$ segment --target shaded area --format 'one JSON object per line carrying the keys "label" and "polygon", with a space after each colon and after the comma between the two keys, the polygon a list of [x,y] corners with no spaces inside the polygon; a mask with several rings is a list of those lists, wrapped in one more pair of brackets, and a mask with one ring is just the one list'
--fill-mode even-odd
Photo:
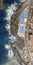
{"label": "shaded area", "polygon": [[17,23],[19,22],[11,22],[11,32],[15,37],[18,31],[18,24]]}

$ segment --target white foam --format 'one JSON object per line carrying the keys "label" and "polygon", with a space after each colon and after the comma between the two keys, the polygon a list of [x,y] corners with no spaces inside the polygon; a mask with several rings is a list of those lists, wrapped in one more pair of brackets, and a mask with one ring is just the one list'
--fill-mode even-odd
{"label": "white foam", "polygon": [[16,40],[16,37],[14,36],[13,36],[9,37],[9,38],[13,44]]}
{"label": "white foam", "polygon": [[9,34],[10,34],[10,26],[11,28],[10,23],[11,23],[10,20],[11,22],[11,17],[14,13],[15,10],[16,12],[17,7],[15,5],[18,3],[13,3],[15,4],[12,4],[9,6],[8,7],[6,10],[6,14],[7,13],[5,18],[3,19],[7,21],[6,26],[5,27]]}
{"label": "white foam", "polygon": [[8,52],[8,58],[11,59],[14,55],[14,54],[11,48]]}
{"label": "white foam", "polygon": [[16,37],[14,36],[9,37],[11,40],[12,38],[16,39]]}
{"label": "white foam", "polygon": [[20,2],[25,2],[27,0],[20,0]]}
{"label": "white foam", "polygon": [[5,43],[5,47],[6,49],[10,49],[10,45],[6,44]]}
{"label": "white foam", "polygon": [[15,2],[13,5],[12,3],[9,7],[8,5],[8,9],[6,9],[7,14],[6,18],[7,16],[8,20],[10,20],[12,15],[14,14],[14,9],[16,12],[17,7],[16,9]]}

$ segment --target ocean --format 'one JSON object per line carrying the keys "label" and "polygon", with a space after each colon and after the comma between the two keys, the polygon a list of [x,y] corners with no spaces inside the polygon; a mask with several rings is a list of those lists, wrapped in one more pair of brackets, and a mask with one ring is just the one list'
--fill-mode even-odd
{"label": "ocean", "polygon": [[3,10],[0,10],[0,62],[2,62],[6,60],[6,57],[7,51],[4,46],[6,43],[5,42],[6,40],[5,39],[9,36],[8,31],[7,32],[5,27],[6,23],[6,20],[5,22],[4,18],[6,15],[5,9],[1,9]]}
{"label": "ocean", "polygon": [[[3,19],[6,17],[6,9],[0,9],[0,65],[1,65],[2,62],[6,62],[8,60],[7,57],[8,51],[9,50],[5,49],[5,44],[8,44],[9,38],[8,40],[9,34],[5,27],[7,23],[7,21]],[[18,2],[21,0],[4,0],[3,2],[4,6],[6,4],[11,4],[15,2],[19,3]]]}
{"label": "ocean", "polygon": [[[8,41],[7,37],[9,37],[9,34],[5,27],[7,22],[7,21],[3,19],[6,17],[6,13],[5,10],[7,9],[0,9],[0,63],[7,61],[7,58],[8,50],[6,50],[4,46],[6,46],[4,45],[8,43]],[[4,6],[6,4],[11,4],[15,2],[19,2],[19,0],[4,0],[3,2]]]}

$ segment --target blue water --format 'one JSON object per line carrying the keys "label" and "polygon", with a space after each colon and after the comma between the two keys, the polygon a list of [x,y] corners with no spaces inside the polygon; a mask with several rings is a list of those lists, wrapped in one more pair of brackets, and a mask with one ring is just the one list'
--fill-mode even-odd
{"label": "blue water", "polygon": [[[1,9],[3,10],[0,10],[0,62],[8,61],[7,60],[8,49],[7,51],[4,46],[6,45],[4,44],[8,44],[8,40],[10,40],[6,38],[9,36],[8,31],[7,32],[5,26],[7,22],[8,21],[4,20],[4,17],[6,17],[6,14],[5,9]],[[14,1],[19,2],[19,0],[4,0],[4,4],[10,4],[16,2]],[[22,32],[22,27],[20,31]],[[22,18],[21,19],[22,21]],[[24,33],[24,30],[23,31]]]}
{"label": "blue water", "polygon": [[4,40],[4,37],[5,39],[8,35],[8,31],[7,33],[5,26],[6,26],[6,23],[7,21],[3,19],[7,16],[6,15],[5,9],[1,10],[0,11],[0,42]]}
{"label": "blue water", "polygon": [[17,3],[21,1],[19,0],[4,0],[4,2],[3,0],[4,4],[8,4],[13,3],[16,1]]}
{"label": "blue water", "polygon": [[28,18],[28,11],[29,11],[27,7],[23,12],[22,14],[21,12],[20,22],[21,24],[24,23],[24,19],[27,18]]}
{"label": "blue water", "polygon": [[[4,19],[5,16],[6,18],[6,14],[5,9],[1,9],[3,10],[0,10],[0,63],[3,62],[7,61],[7,58],[8,50],[6,50],[4,46],[6,45],[4,44],[8,44],[8,40],[10,40],[6,38],[9,36],[8,31],[7,32],[5,26],[7,21],[5,20]],[[10,4],[15,2],[13,1],[17,1],[17,2],[20,0],[4,0],[4,4]]]}
{"label": "blue water", "polygon": [[5,43],[6,40],[5,39],[9,36],[8,31],[7,32],[5,26],[7,21],[4,20],[4,17],[6,17],[6,14],[5,9],[1,9],[3,10],[0,10],[0,62],[2,62],[6,61],[7,57],[6,58],[7,51],[4,46],[6,46],[4,45],[8,42]]}
{"label": "blue water", "polygon": [[25,31],[24,26],[20,26],[20,33],[24,33]]}

